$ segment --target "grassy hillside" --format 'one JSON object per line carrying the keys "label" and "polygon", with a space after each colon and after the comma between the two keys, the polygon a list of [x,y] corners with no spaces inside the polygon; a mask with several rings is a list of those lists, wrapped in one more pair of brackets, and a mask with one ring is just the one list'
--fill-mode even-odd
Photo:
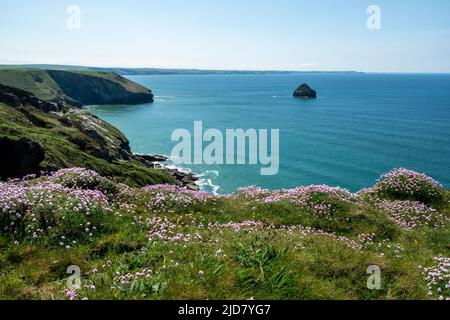
{"label": "grassy hillside", "polygon": [[[10,140],[28,139],[42,145],[45,151],[45,158],[39,165],[40,170],[81,166],[94,169],[106,176],[113,176],[120,181],[126,182],[132,185],[142,185],[168,182],[173,182],[173,179],[162,171],[147,168],[137,161],[120,161],[122,149],[128,142],[125,136],[112,126],[98,119],[83,111],[71,110],[64,114],[47,114],[31,106],[25,107],[21,111],[0,102],[0,138],[6,138]],[[88,135],[88,131],[83,132],[82,126],[88,123],[102,129],[103,139],[94,139]],[[101,150],[103,154],[97,154],[95,150]],[[0,170],[3,176],[5,166]],[[3,154],[2,158],[9,155]],[[23,153],[22,158],[27,157]],[[14,165],[19,165],[16,161]]]}
{"label": "grassy hillside", "polygon": [[[167,185],[132,188],[116,183],[85,169],[61,170],[48,177],[0,184],[0,299],[450,299],[449,279],[450,250],[449,195],[435,181],[421,174],[402,169],[391,172],[370,189],[354,194],[341,189],[322,186],[300,187],[294,190],[270,191],[252,187],[243,189],[234,195],[216,196]],[[368,289],[369,266],[378,266],[381,271],[381,289]],[[67,267],[77,265],[81,272],[81,284],[79,288],[69,286]]]}
{"label": "grassy hillside", "polygon": [[[312,186],[276,191],[247,187],[232,195],[216,196],[168,184],[177,182],[167,171],[152,169],[147,160],[132,154],[126,137],[114,127],[83,110],[72,108],[61,100],[61,89],[66,96],[72,90],[82,98],[109,99],[109,90],[118,85],[123,89],[130,84],[114,74],[93,74],[88,71],[74,72],[13,70],[0,72],[0,178],[21,178],[0,182],[0,299],[441,299],[450,299],[450,193],[437,182],[426,175],[404,169],[398,169],[384,175],[370,188],[354,194],[342,189],[325,186]],[[81,286],[74,288],[67,272],[70,266],[80,267]],[[379,267],[381,288],[368,288],[370,271]],[[59,103],[42,102],[29,92],[35,92],[48,101],[56,94]],[[2,81],[14,87],[3,86]],[[130,87],[129,91],[142,89]]]}
{"label": "grassy hillside", "polygon": [[17,69],[9,69],[7,70],[0,70],[0,84],[6,85],[24,90],[32,93],[40,99],[50,101],[57,99],[62,92],[58,85],[50,76],[47,71],[41,70]]}
{"label": "grassy hillside", "polygon": [[[136,186],[160,183],[174,183],[172,176],[163,170],[153,169],[151,164],[131,152],[127,138],[118,130],[109,124],[82,110],[59,103],[53,103],[40,100],[30,92],[0,84],[0,179],[20,177],[29,174],[36,174],[43,170],[48,171],[53,171],[60,168],[81,167],[93,169],[106,176],[110,176],[119,181]],[[22,87],[43,92],[51,92],[54,88],[52,80],[48,77],[44,78],[47,73],[23,72],[18,70],[11,74],[15,75],[22,74],[18,78],[12,77],[8,78],[10,85],[15,81],[19,81]],[[38,81],[35,77],[42,77],[43,81]],[[115,77],[112,75],[101,75],[105,77]]]}
{"label": "grassy hillside", "polygon": [[18,88],[32,93],[40,99],[48,101],[65,101],[67,102],[76,101],[82,104],[119,104],[146,103],[154,101],[150,90],[123,77],[115,73],[111,72],[106,73],[91,71],[63,71],[32,69],[28,69],[0,68],[0,84]]}

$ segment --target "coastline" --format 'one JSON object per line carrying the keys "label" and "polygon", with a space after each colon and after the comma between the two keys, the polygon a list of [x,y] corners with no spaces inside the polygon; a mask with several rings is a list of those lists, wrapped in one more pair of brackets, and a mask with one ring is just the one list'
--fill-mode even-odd
{"label": "coastline", "polygon": [[[447,95],[439,89],[440,77],[414,76],[383,76],[365,75],[358,79],[351,75],[331,76],[269,76],[263,77],[241,76],[237,77],[199,76],[194,83],[187,77],[150,76],[134,77],[129,79],[154,90],[157,95],[166,98],[161,100],[156,97],[154,105],[121,108],[103,107],[91,111],[109,121],[126,133],[138,151],[148,153],[157,152],[170,155],[170,131],[180,128],[192,129],[193,121],[201,118],[206,128],[217,128],[222,131],[226,128],[282,128],[282,169],[275,179],[261,179],[256,171],[248,174],[245,167],[186,165],[199,174],[206,170],[219,170],[220,176],[212,183],[220,185],[220,193],[231,193],[241,186],[258,185],[269,189],[294,188],[296,184],[315,184],[340,185],[355,192],[368,186],[380,173],[395,167],[404,167],[431,174],[448,186],[450,182],[445,170],[448,149],[442,147],[447,129],[445,122],[447,111],[438,106],[445,103]],[[292,90],[304,81],[320,92],[318,99],[300,100],[292,98]],[[374,93],[372,99],[366,99],[365,93],[375,86],[383,89]],[[429,103],[430,111],[419,119],[423,103]],[[426,101],[425,92],[431,92],[435,97],[435,102]],[[425,127],[422,134],[416,134],[417,125]],[[414,89],[409,98],[405,84]],[[383,100],[385,95],[398,97],[388,101]],[[256,114],[245,121],[241,120],[248,114]],[[219,86],[227,89],[218,93]],[[431,153],[436,153],[437,157],[429,158]],[[360,136],[353,135],[355,131],[360,132]],[[342,82],[349,86],[335,85]],[[220,122],[226,119],[226,125]]]}
{"label": "coastline", "polygon": [[[8,88],[3,95],[4,100],[19,99],[15,107],[1,104],[4,126],[21,129],[29,139],[49,135],[50,139],[37,139],[36,144],[29,144],[6,137],[8,143],[18,150],[18,158],[33,154],[25,148],[36,149],[42,141],[43,152],[33,152],[37,161],[48,152],[71,150],[65,159],[71,166],[64,163],[47,174],[23,176],[1,183],[0,199],[4,220],[0,221],[5,249],[0,261],[9,261],[10,251],[24,257],[1,276],[0,293],[11,300],[29,297],[40,299],[134,299],[147,298],[176,299],[235,299],[250,296],[269,300],[276,292],[283,299],[317,298],[316,291],[295,291],[304,285],[304,265],[310,266],[306,285],[328,289],[331,282],[339,281],[339,292],[330,290],[329,299],[348,299],[445,298],[439,287],[429,289],[432,293],[417,290],[417,282],[426,288],[427,278],[418,268],[434,275],[444,254],[449,223],[449,191],[430,176],[403,168],[390,171],[369,188],[356,192],[328,185],[309,185],[293,179],[297,186],[288,189],[255,187],[248,184],[236,192],[227,190],[226,181],[241,178],[220,169],[220,183],[224,194],[216,195],[220,187],[213,184],[219,173],[207,167],[184,168],[175,164],[177,159],[163,155],[134,153],[124,133],[88,109],[65,108],[56,112],[47,104],[24,92],[12,94]],[[367,267],[375,264],[388,268],[395,275],[385,281],[393,290],[374,292],[377,296],[369,296],[353,283],[366,275]],[[69,264],[80,265],[86,285],[73,290],[61,288],[61,281],[55,281]],[[282,286],[273,287],[271,282],[243,286],[243,280],[260,279],[262,272],[269,279],[281,279]],[[138,128],[136,119],[121,118],[134,129]],[[168,121],[155,117],[143,118],[167,126]],[[162,282],[175,290],[154,291]],[[146,139],[144,148],[158,149],[151,139]],[[17,291],[9,290],[8,283],[21,283]],[[151,126],[149,136],[164,138]],[[138,147],[133,131],[124,130]],[[72,162],[88,156],[89,163]],[[172,284],[188,283],[182,290]],[[51,267],[44,266],[41,261],[52,261]],[[314,155],[313,162],[320,162],[321,158]],[[16,282],[25,276],[28,282]],[[336,267],[343,271],[336,276]],[[404,282],[412,284],[405,290]]]}
{"label": "coastline", "polygon": [[150,154],[145,154],[133,153],[133,155],[141,161],[145,165],[150,168],[164,171],[168,174],[173,177],[177,185],[185,187],[191,190],[200,190],[200,185],[198,184],[199,178],[189,170],[187,170],[171,165],[165,164],[166,161],[170,160],[170,158],[164,155]]}
{"label": "coastline", "polygon": [[215,170],[209,170],[199,173],[195,173],[189,168],[184,168],[173,164],[171,158],[167,155],[134,153],[135,156],[149,159],[153,168],[163,170],[172,176],[180,185],[192,190],[198,190],[207,192],[217,196],[220,186],[213,183],[213,180],[219,176],[219,172]]}

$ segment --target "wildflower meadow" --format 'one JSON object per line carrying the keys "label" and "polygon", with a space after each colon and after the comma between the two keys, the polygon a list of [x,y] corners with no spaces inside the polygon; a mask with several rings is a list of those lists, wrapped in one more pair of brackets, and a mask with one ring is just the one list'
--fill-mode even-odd
{"label": "wildflower meadow", "polygon": [[[132,188],[87,169],[71,168],[40,176],[32,176],[0,183],[0,299],[66,299],[70,300],[123,299],[421,299],[450,300],[450,227],[449,192],[429,176],[405,169],[396,169],[382,176],[373,187],[354,193],[340,188],[325,186],[309,186],[288,190],[267,190],[256,187],[247,187],[229,195],[215,195],[171,185],[153,185],[140,188]],[[369,289],[367,284],[369,266],[378,266],[381,271],[381,289]],[[79,285],[71,286],[69,266],[80,268]]]}

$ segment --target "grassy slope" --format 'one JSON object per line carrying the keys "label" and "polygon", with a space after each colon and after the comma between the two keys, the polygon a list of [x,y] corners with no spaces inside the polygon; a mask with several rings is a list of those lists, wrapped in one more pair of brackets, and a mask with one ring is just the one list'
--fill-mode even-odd
{"label": "grassy slope", "polygon": [[[433,258],[441,255],[450,256],[450,227],[447,221],[443,228],[422,227],[412,231],[405,230],[393,223],[389,216],[366,199],[350,203],[334,200],[330,202],[337,210],[331,219],[313,213],[307,208],[286,202],[263,204],[240,197],[222,197],[209,199],[206,203],[179,205],[179,193],[175,193],[170,199],[178,199],[162,210],[153,209],[155,197],[137,189],[125,192],[137,195],[129,198],[117,191],[124,187],[111,181],[91,189],[106,192],[109,198],[112,210],[98,209],[90,220],[100,228],[90,241],[79,240],[68,249],[59,245],[60,238],[50,240],[52,233],[58,231],[58,225],[51,231],[46,230],[39,241],[8,235],[5,231],[10,213],[0,212],[0,299],[65,299],[67,266],[76,265],[81,268],[83,285],[94,285],[96,290],[83,288],[78,291],[79,298],[100,299],[247,299],[253,297],[257,299],[429,299],[427,284],[419,266],[433,266]],[[47,149],[45,164],[53,163],[63,167],[88,167],[106,176],[119,176],[121,181],[133,186],[170,181],[169,177],[160,171],[147,169],[137,164],[120,162],[109,163],[81,150],[72,140],[89,140],[76,128],[62,125],[57,116],[43,113],[31,107],[26,108],[43,126],[32,125],[24,114],[4,104],[0,104],[0,134],[12,138],[26,137],[41,142]],[[50,99],[57,89],[45,73],[16,70],[6,78],[11,84],[15,82]],[[369,290],[366,285],[368,276],[366,270],[371,264],[381,267],[382,290]],[[231,221],[241,223],[248,220],[263,222],[266,227],[244,227],[239,230],[223,226],[219,229],[207,227],[209,223],[225,224]],[[149,235],[168,231],[182,234],[188,241],[149,241]],[[113,280],[118,275],[135,274],[146,269],[153,270],[148,277],[136,277],[129,284]],[[54,213],[54,207],[49,205],[32,209],[46,224]],[[64,231],[69,234],[87,219],[77,211],[74,215],[77,223]],[[321,229],[328,233],[285,230],[283,226]],[[439,211],[449,218],[448,191]],[[373,234],[373,240],[366,243],[361,240],[361,235]],[[119,139],[122,134],[111,127],[107,132]],[[36,75],[42,78],[42,87],[35,82]]]}
{"label": "grassy slope", "polygon": [[[149,169],[140,164],[131,162],[118,162],[110,163],[102,159],[95,157],[87,152],[81,150],[79,146],[72,141],[77,140],[84,140],[88,144],[95,144],[95,141],[87,137],[75,127],[63,126],[56,116],[44,113],[32,107],[26,107],[28,112],[45,124],[42,128],[34,125],[20,112],[11,107],[0,103],[0,135],[6,136],[10,138],[18,138],[25,137],[41,143],[46,148],[46,158],[42,166],[44,168],[51,164],[60,167],[86,167],[96,170],[106,176],[115,176],[119,179],[132,185],[142,185],[169,182],[173,182],[172,178],[160,170]],[[118,130],[105,124],[104,128],[111,134],[116,137],[121,137],[125,138]],[[113,153],[114,149],[109,152]]]}
{"label": "grassy slope", "polygon": [[[338,203],[339,210],[333,219],[315,215],[305,208],[288,203],[261,204],[239,197],[210,199],[206,203],[172,207],[161,210],[150,209],[147,205],[152,198],[136,190],[136,197],[127,199],[109,195],[114,208],[103,221],[102,232],[90,242],[78,244],[69,249],[40,242],[15,244],[6,237],[0,239],[0,299],[65,299],[67,266],[78,265],[82,272],[82,286],[94,285],[95,289],[80,288],[78,298],[101,299],[248,299],[253,297],[257,299],[429,299],[428,291],[421,267],[433,265],[433,258],[441,254],[448,257],[450,253],[450,230],[448,221],[443,229],[425,227],[412,231],[407,231],[394,224],[387,214],[365,201],[350,204]],[[192,236],[190,241],[148,241],[149,233],[169,229],[171,224],[174,232]],[[209,223],[243,222],[248,220],[259,221],[274,227],[235,229],[207,227]],[[382,290],[369,290],[366,285],[368,277],[367,267],[374,264],[381,268]],[[321,228],[330,234],[288,232],[280,226],[299,226]],[[357,235],[374,233],[373,241],[358,250],[349,246],[350,240],[360,243]],[[139,276],[125,284],[113,279],[118,275],[134,274],[153,270],[149,276]],[[449,217],[448,202],[443,212]],[[153,225],[154,219],[162,219]]]}
{"label": "grassy slope", "polygon": [[0,75],[0,83],[6,85],[24,90],[32,93],[40,99],[49,101],[55,99],[61,91],[58,85],[49,75],[46,71],[42,70],[16,69],[1,70]]}
{"label": "grassy slope", "polygon": [[150,93],[150,90],[134,82],[132,82],[116,73],[112,72],[105,72],[85,71],[72,71],[70,72],[81,74],[98,77],[100,77],[113,82],[120,84],[130,92],[135,93]]}
{"label": "grassy slope", "polygon": [[[63,93],[59,85],[49,74],[46,70],[32,69],[0,69],[0,84],[2,84],[18,88],[32,93],[40,99],[50,101],[55,99]],[[112,72],[104,73],[100,72],[79,70],[81,71],[65,71],[67,72],[101,78],[120,84],[122,86],[128,91],[132,93],[150,93],[150,90],[140,85],[130,81]]]}

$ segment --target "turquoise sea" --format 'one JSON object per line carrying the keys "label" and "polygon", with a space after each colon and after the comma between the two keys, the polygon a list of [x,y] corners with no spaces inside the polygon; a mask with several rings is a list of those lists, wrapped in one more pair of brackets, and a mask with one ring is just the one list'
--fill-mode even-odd
{"label": "turquoise sea", "polygon": [[[194,121],[203,121],[204,128],[231,129],[280,129],[280,170],[277,176],[260,176],[260,166],[236,165],[207,166],[203,165],[184,167],[200,175],[204,190],[230,193],[243,186],[254,185],[270,189],[291,188],[301,185],[324,184],[343,187],[355,191],[372,185],[380,174],[400,166],[427,173],[450,189],[450,75],[422,74],[304,73],[300,74],[195,75],[133,76],[128,78],[154,90],[155,100],[154,104],[127,106],[103,106],[91,107],[90,111],[122,130],[129,138],[133,151],[137,153],[169,155],[176,143],[170,141],[173,130],[183,128],[193,131]],[[319,96],[318,100],[301,100],[292,97],[293,89],[305,82],[316,90]]]}

